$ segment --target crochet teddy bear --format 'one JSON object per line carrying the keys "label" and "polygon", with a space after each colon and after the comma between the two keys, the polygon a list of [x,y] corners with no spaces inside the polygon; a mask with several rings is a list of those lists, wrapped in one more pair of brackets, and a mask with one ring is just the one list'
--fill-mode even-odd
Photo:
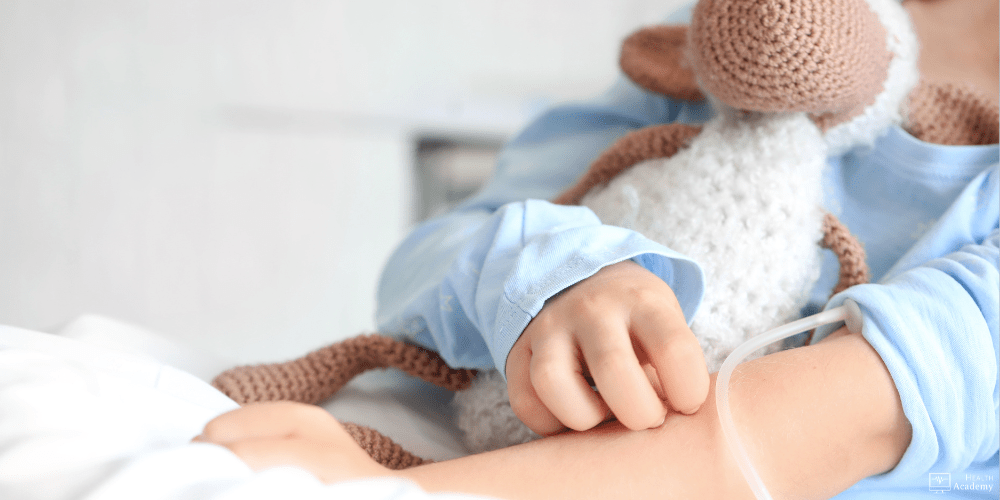
{"label": "crochet teddy bear", "polygon": [[[675,124],[647,127],[626,135],[596,159],[584,176],[554,202],[589,206],[607,224],[628,227],[695,259],[705,270],[705,297],[691,325],[702,346],[711,372],[717,369],[729,352],[748,338],[795,318],[804,304],[820,272],[820,245],[834,251],[840,264],[840,279],[832,293],[868,280],[863,249],[836,218],[822,212],[822,173],[827,157],[861,145],[869,145],[890,126],[901,123],[916,138],[940,144],[996,144],[998,115],[995,101],[970,89],[946,83],[918,81],[916,40],[906,13],[896,0],[701,0],[695,5],[690,26],[658,26],[641,30],[624,41],[620,64],[628,77],[650,92],[687,100],[710,99],[717,115],[702,126]],[[377,334],[350,339],[285,363],[234,368],[218,376],[213,385],[240,403],[279,399],[318,403],[330,397],[349,379],[365,370],[392,366],[456,391],[459,424],[470,451],[477,452],[523,442],[537,437],[513,416],[502,377],[495,371],[480,373],[449,368],[434,352]],[[373,430],[347,424],[348,429],[376,459],[394,468],[421,462]]]}
{"label": "crochet teddy bear", "polygon": [[[639,31],[624,42],[620,67],[637,84],[651,92],[682,99],[711,98],[716,115],[701,127],[679,123],[646,127],[626,135],[595,160],[586,174],[555,202],[588,206],[605,224],[629,228],[695,260],[704,270],[705,295],[690,325],[705,354],[709,371],[717,371],[728,354],[747,339],[797,318],[822,270],[819,242],[827,235],[849,234],[832,215],[822,213],[822,177],[827,157],[861,144],[871,144],[889,125],[900,122],[903,101],[917,80],[916,41],[904,10],[896,0],[823,0],[790,2],[742,0],[701,0],[695,5],[690,26],[655,27]],[[490,404],[491,394],[503,393],[503,380],[487,376],[457,398],[467,443],[477,451],[510,444],[496,439],[495,428],[518,428],[505,407]],[[836,238],[843,276],[835,292],[867,279],[861,246],[848,245]],[[515,442],[533,437],[524,429],[517,429]],[[471,409],[492,408],[466,419]]]}

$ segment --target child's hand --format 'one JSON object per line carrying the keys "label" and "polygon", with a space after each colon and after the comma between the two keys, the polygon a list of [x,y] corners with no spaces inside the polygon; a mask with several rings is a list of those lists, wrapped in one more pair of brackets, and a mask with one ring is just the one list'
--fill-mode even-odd
{"label": "child's hand", "polygon": [[194,441],[218,444],[229,449],[256,471],[282,465],[296,466],[311,472],[323,482],[328,483],[361,477],[391,475],[390,471],[371,459],[332,416],[320,407],[292,402],[271,402],[251,404],[219,416],[209,422]]}
{"label": "child's hand", "polygon": [[[709,388],[709,377],[701,348],[687,324],[673,291],[661,279],[632,261],[626,261],[607,267],[548,301],[542,310],[529,324],[510,352],[506,367],[510,400],[515,414],[532,430],[542,435],[557,432],[565,426],[575,430],[586,430],[609,418],[609,409],[619,421],[630,429],[639,430],[660,426],[666,415],[665,401],[674,410],[687,414],[694,413],[706,399]],[[598,392],[591,388],[588,377],[592,377]]]}

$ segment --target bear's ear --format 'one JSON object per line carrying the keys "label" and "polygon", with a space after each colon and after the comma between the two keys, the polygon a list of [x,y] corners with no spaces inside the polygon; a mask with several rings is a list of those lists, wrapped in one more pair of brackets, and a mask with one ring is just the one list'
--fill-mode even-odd
{"label": "bear's ear", "polygon": [[685,58],[688,27],[681,25],[675,26],[655,26],[644,28],[630,35],[623,43],[620,59],[620,65],[625,74],[638,85],[648,90],[671,97],[689,100],[701,100],[706,98],[699,88],[695,77]]}

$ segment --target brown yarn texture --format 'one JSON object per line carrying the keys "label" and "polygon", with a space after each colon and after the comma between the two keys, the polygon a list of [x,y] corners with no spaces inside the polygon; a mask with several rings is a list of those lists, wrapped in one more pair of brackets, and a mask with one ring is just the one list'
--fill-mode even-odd
{"label": "brown yarn texture", "polygon": [[642,29],[629,36],[623,43],[619,61],[621,69],[635,83],[648,90],[672,97],[692,101],[704,100],[705,96],[699,88],[694,74],[686,61],[685,49],[688,35],[688,27],[680,24],[675,26],[655,26]]}
{"label": "brown yarn texture", "polygon": [[359,445],[363,449],[378,463],[392,470],[399,470],[432,462],[418,457],[407,451],[400,445],[372,428],[352,423],[343,423],[344,428]]}
{"label": "brown yarn texture", "polygon": [[965,85],[941,82],[930,82],[922,80],[910,95],[908,124],[906,128],[911,135],[926,142],[945,145],[987,145],[1000,143],[1000,110],[995,99],[969,85]]}
{"label": "brown yarn texture", "polygon": [[846,112],[866,103],[881,92],[891,56],[886,44],[886,31],[864,0],[700,0],[693,11],[691,34],[691,56],[693,68],[706,91],[732,107],[760,111]]}
{"label": "brown yarn texture", "polygon": [[605,184],[623,171],[645,160],[670,157],[689,144],[691,139],[699,134],[702,127],[674,123],[643,128],[625,135],[597,158],[591,165],[586,173],[571,187],[554,199],[554,203],[566,205],[578,204],[586,193],[596,186]]}
{"label": "brown yarn texture", "polygon": [[866,260],[866,254],[862,244],[852,235],[847,227],[833,214],[825,213],[823,223],[824,238],[821,243],[822,247],[831,250],[837,257],[839,265],[839,279],[832,292],[832,296],[854,285],[868,283],[870,279],[870,272]]}
{"label": "brown yarn texture", "polygon": [[351,338],[314,351],[289,362],[238,367],[225,371],[213,380],[212,385],[241,405],[261,401],[293,401],[311,404],[321,403],[330,397],[356,376],[368,370],[382,368],[395,368],[449,390],[460,390],[468,387],[475,374],[474,370],[450,368],[436,352],[380,335],[372,334]]}

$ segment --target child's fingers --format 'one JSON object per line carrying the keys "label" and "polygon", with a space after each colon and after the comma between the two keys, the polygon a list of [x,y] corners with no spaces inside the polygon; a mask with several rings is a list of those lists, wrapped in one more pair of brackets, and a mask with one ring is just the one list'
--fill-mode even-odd
{"label": "child's fingers", "polygon": [[532,386],[530,375],[530,364],[531,352],[529,340],[523,336],[515,344],[509,354],[506,366],[506,371],[508,394],[512,409],[517,417],[530,429],[534,432],[541,435],[551,435],[564,429],[563,424],[546,408]]}
{"label": "child's fingers", "polygon": [[647,362],[642,364],[642,367],[649,381],[657,395],[662,401],[667,401],[668,399],[659,380],[659,377],[654,367]]}
{"label": "child's fingers", "polygon": [[352,441],[350,437],[342,427],[330,414],[320,407],[298,403],[283,401],[279,402],[254,403],[226,413],[215,418],[206,425],[199,440],[219,444],[223,444],[252,439],[287,437],[299,437],[328,442]]}
{"label": "child's fingers", "polygon": [[696,412],[707,398],[710,382],[703,352],[697,340],[681,316],[672,315],[661,309],[652,309],[635,316],[632,325],[632,333],[639,341],[658,377],[663,393],[673,409],[682,413],[689,414]]}
{"label": "child's fingers", "polygon": [[572,338],[567,335],[550,335],[533,343],[530,372],[531,383],[537,395],[548,410],[565,426],[578,431],[590,429],[603,421],[608,414],[608,407],[589,385],[583,375],[577,349]]}
{"label": "child's fingers", "polygon": [[617,322],[613,319],[601,319],[591,325],[591,330],[579,336],[581,349],[587,365],[601,396],[621,423],[632,430],[648,429],[660,425],[665,417],[666,409],[647,378],[634,351],[626,326]]}

